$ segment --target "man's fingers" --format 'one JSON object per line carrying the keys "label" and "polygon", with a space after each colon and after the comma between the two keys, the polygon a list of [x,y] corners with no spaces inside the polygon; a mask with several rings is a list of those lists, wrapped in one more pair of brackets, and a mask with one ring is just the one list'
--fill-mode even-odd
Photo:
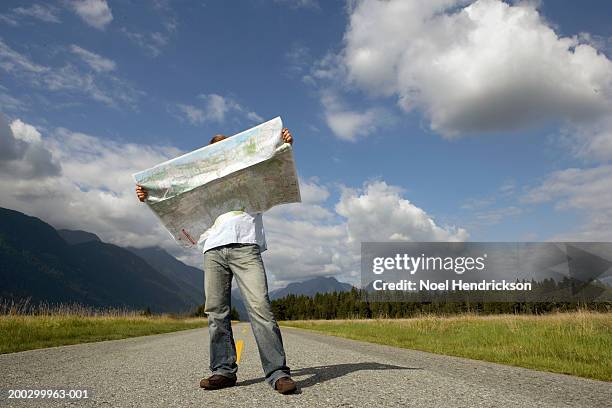
{"label": "man's fingers", "polygon": [[136,185],[136,192],[138,199],[142,202],[144,202],[148,196],[148,193],[146,189],[139,185]]}
{"label": "man's fingers", "polygon": [[293,140],[292,136],[288,128],[283,128],[281,134],[283,142],[292,144]]}

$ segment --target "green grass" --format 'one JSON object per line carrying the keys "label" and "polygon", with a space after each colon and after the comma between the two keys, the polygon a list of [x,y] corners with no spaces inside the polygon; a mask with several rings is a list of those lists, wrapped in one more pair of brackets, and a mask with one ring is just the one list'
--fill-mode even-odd
{"label": "green grass", "polygon": [[55,346],[109,340],[164,333],[207,326],[205,319],[197,318],[177,318],[165,316],[153,316],[149,317],[133,315],[123,316],[84,316],[62,315],[6,315],[0,317],[0,354]]}
{"label": "green grass", "polygon": [[430,316],[408,319],[313,321],[284,321],[282,325],[301,328],[352,339],[455,356],[578,376],[612,382],[612,313],[573,312],[538,316],[503,315],[489,316],[463,315],[452,317],[438,317]]}

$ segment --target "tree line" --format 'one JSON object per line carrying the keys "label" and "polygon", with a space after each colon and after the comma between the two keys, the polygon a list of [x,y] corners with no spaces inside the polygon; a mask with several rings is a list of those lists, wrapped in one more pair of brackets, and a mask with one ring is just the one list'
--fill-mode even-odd
{"label": "tree line", "polygon": [[277,320],[343,319],[398,318],[407,318],[425,314],[448,315],[465,313],[488,314],[542,314],[563,311],[589,310],[605,312],[612,312],[612,302],[576,302],[550,301],[546,302],[524,301],[509,302],[491,301],[453,301],[449,302],[442,298],[431,301],[371,301],[363,290],[354,288],[350,291],[344,292],[318,293],[314,296],[296,295],[291,294],[285,297],[271,301],[274,315]]}

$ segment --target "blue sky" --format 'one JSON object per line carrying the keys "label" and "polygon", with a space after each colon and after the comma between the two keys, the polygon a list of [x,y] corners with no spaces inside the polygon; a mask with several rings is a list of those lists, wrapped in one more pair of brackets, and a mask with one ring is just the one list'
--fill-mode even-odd
{"label": "blue sky", "polygon": [[[79,174],[77,155],[101,160],[98,165],[138,171],[160,159],[201,147],[215,133],[232,134],[279,114],[294,135],[298,172],[310,195],[303,209],[278,210],[270,224],[274,242],[290,239],[274,232],[285,222],[296,228],[294,240],[311,239],[323,246],[335,246],[338,240],[387,239],[394,234],[412,239],[460,238],[452,228],[465,230],[467,240],[498,241],[565,239],[609,240],[612,209],[588,198],[606,191],[612,154],[612,128],[610,118],[612,30],[612,5],[606,1],[560,1],[522,2],[434,0],[427,5],[407,1],[414,9],[390,3],[301,0],[188,1],[62,1],[56,2],[2,2],[0,8],[0,108],[16,141],[32,134],[62,167],[63,182],[85,192],[110,192],[111,199],[132,199],[120,174],[96,183]],[[350,212],[376,192],[395,199],[399,218],[422,211],[449,235],[426,235],[399,230],[389,236],[361,233],[360,220],[370,219],[365,213]],[[60,227],[87,228],[116,243],[133,244],[129,230],[118,236],[101,225],[66,215],[80,196],[71,194],[52,210],[16,194],[0,203],[40,216]],[[325,260],[296,274],[276,273],[280,283],[318,274],[353,275],[350,267],[332,262],[333,254],[317,246]],[[128,216],[116,208],[122,201],[97,210],[107,225]],[[512,32],[493,39],[478,37],[478,29],[487,30],[496,12],[505,15],[491,33]],[[17,191],[17,170],[5,166],[6,183]],[[348,238],[332,234],[334,243],[325,244],[326,230],[348,230]],[[522,48],[513,51],[506,35],[515,35]],[[373,223],[395,222],[393,217],[382,214]],[[564,39],[573,38],[577,43],[557,49]],[[593,52],[578,55],[578,43]],[[594,182],[591,187],[575,184],[571,180]],[[273,270],[285,258],[270,259]],[[550,63],[550,78],[544,69],[533,69]],[[445,27],[439,14],[453,20]],[[53,191],[53,181],[45,180],[47,191]],[[142,227],[140,234],[160,234]],[[441,64],[440,71],[421,66]],[[133,238],[139,244],[160,242]],[[37,181],[32,172],[22,180]],[[378,182],[387,187],[367,190]],[[310,230],[300,238],[300,226]],[[560,86],[544,84],[549,78]],[[425,51],[414,44],[429,44]],[[537,19],[516,17],[525,13]]]}

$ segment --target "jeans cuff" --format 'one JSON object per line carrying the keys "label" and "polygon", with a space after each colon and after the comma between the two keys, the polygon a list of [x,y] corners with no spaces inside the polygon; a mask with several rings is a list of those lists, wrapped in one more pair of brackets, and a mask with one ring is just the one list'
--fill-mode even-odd
{"label": "jeans cuff", "polygon": [[219,371],[214,371],[213,370],[212,375],[220,375],[231,379],[235,379],[237,378],[236,374],[231,372],[221,371],[217,370]]}
{"label": "jeans cuff", "polygon": [[279,370],[269,376],[266,380],[266,381],[273,389],[277,380],[284,377],[290,377],[290,374]]}

